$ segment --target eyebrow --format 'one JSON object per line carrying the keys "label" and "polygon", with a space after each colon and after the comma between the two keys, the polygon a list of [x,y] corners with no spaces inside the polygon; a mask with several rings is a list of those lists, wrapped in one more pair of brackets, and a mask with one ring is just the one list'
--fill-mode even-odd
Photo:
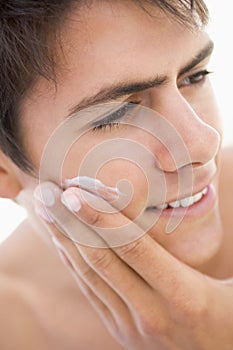
{"label": "eyebrow", "polygon": [[[153,78],[142,81],[130,82],[122,82],[101,88],[101,90],[94,95],[83,99],[78,104],[71,108],[69,112],[69,117],[76,113],[82,109],[101,103],[107,102],[112,100],[139,92],[154,87],[158,87],[167,83],[168,81],[168,77],[164,75],[158,75]],[[186,65],[179,70],[178,77],[188,72],[197,65],[212,54],[214,46],[213,40],[210,40]]]}

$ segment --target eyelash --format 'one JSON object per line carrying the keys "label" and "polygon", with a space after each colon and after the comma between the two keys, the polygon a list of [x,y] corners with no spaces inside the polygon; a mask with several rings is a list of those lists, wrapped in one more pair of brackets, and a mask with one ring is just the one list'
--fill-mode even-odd
{"label": "eyelash", "polygon": [[116,121],[119,120],[124,117],[127,112],[133,109],[138,105],[141,103],[139,102],[127,102],[122,106],[112,113],[108,115],[103,119],[97,122],[96,123],[93,128],[92,130],[95,131],[106,129],[107,127],[111,130],[112,127],[115,127],[120,125],[120,123]]}
{"label": "eyelash", "polygon": [[[182,79],[180,83],[178,83],[178,87],[181,87],[191,85],[197,85],[203,83],[205,81],[205,77],[208,75],[212,73],[206,69],[204,69],[192,75],[185,77],[187,78]],[[183,82],[188,79],[190,81],[186,83]],[[194,80],[197,78],[201,78],[196,81]],[[193,83],[192,80],[192,79],[194,79]]]}
{"label": "eyelash", "polygon": [[[117,127],[121,124],[120,123],[116,121],[119,120],[125,116],[126,112],[136,107],[134,105],[138,105],[142,102],[128,102],[112,113],[107,116],[103,119],[95,123],[92,129],[93,131],[106,130],[107,128],[112,129],[112,127]],[[182,81],[178,84],[178,88],[183,87],[190,85],[197,85],[202,83],[205,81],[205,77],[211,73],[213,73],[205,69],[200,71],[181,80]],[[185,79],[186,80],[189,79],[189,82],[184,84]],[[197,78],[201,78],[196,81],[195,80]],[[191,79],[195,79],[193,83]]]}

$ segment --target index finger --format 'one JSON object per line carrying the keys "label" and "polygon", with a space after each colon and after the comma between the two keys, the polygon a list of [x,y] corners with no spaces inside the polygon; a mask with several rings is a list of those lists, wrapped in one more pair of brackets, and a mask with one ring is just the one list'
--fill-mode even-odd
{"label": "index finger", "polygon": [[[120,212],[111,213],[114,209],[111,205],[102,198],[95,196],[94,194],[86,193],[82,196],[83,191],[79,188],[70,188],[62,194],[63,204],[59,201],[56,201],[56,206],[49,207],[49,211],[52,212],[53,217],[57,220],[62,217],[64,210],[64,205],[76,215],[69,216],[66,227],[66,231],[70,237],[77,235],[77,221],[80,220],[87,225],[96,233],[94,237],[103,239],[107,244],[118,256],[150,285],[155,290],[161,295],[168,300],[174,299],[174,289],[177,295],[189,295],[195,284],[198,284],[201,274],[181,262],[171,255],[137,225]],[[91,206],[83,198],[91,198]],[[104,210],[98,210],[94,207],[102,208]],[[117,247],[116,243],[122,242]],[[57,191],[53,192],[57,197]]]}

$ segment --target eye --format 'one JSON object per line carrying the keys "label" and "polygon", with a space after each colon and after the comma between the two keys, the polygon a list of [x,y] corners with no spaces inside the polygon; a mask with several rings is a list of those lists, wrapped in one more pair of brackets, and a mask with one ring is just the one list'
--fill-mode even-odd
{"label": "eye", "polygon": [[94,131],[95,131],[108,128],[111,129],[112,127],[119,126],[120,123],[119,122],[127,113],[128,112],[133,109],[138,105],[141,103],[139,102],[127,102],[122,105],[113,112],[109,114],[104,118],[95,122],[92,124],[93,130]]}
{"label": "eye", "polygon": [[197,85],[203,83],[205,80],[206,76],[213,72],[211,72],[205,69],[206,70],[202,70],[192,75],[188,76],[183,79],[178,83],[178,88],[183,87],[191,85]]}

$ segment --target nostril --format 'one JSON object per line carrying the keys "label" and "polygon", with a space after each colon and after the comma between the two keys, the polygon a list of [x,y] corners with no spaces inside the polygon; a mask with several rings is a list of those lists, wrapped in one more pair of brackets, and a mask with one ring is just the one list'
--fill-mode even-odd
{"label": "nostril", "polygon": [[[199,111],[201,115],[202,112],[203,118],[198,115],[196,111],[186,98],[182,94],[179,90],[172,90],[172,93],[168,93],[166,97],[160,98],[159,111],[158,108],[158,100],[156,107],[156,112],[158,115],[155,119],[156,126],[154,135],[155,135],[158,141],[153,141],[153,151],[158,160],[157,166],[161,169],[168,172],[172,172],[188,164],[205,164],[215,157],[218,152],[221,145],[221,136],[218,130],[212,126],[212,120],[210,124],[205,123],[204,110]],[[216,112],[214,109],[214,120],[216,120]],[[208,114],[211,114],[208,109]]]}
{"label": "nostril", "polygon": [[198,164],[202,165],[208,163],[211,159],[215,158],[218,153],[221,146],[221,136],[219,132],[211,126],[202,124],[202,127],[197,129],[193,129],[193,132],[186,132],[183,138],[180,136],[179,140],[176,138],[172,139],[171,137],[169,143],[169,148],[165,145],[160,142],[159,145],[157,142],[154,152],[156,160],[155,164],[156,168],[160,169],[166,172],[173,172],[178,170],[190,164]]}

